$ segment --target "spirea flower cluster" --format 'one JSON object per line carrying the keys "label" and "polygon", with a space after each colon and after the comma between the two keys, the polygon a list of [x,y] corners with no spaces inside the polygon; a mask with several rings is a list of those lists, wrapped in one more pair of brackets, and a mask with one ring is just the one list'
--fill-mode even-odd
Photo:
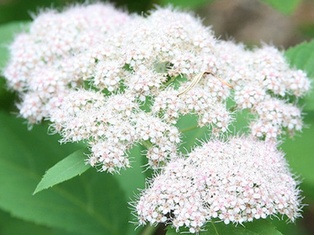
{"label": "spirea flower cluster", "polygon": [[[162,222],[171,223],[177,228],[185,225],[192,232],[198,232],[206,221],[217,218],[225,222],[239,223],[276,214],[286,215],[292,220],[298,216],[299,199],[296,183],[290,173],[282,154],[276,150],[276,144],[283,134],[293,134],[302,128],[301,110],[295,104],[288,102],[302,96],[311,88],[309,80],[304,72],[289,67],[281,51],[268,45],[249,50],[243,45],[216,39],[210,28],[203,26],[200,20],[191,14],[168,8],[158,8],[146,16],[125,13],[107,4],[96,3],[89,5],[77,5],[60,12],[48,9],[39,14],[30,25],[28,30],[18,35],[10,47],[11,58],[4,72],[9,88],[18,92],[20,99],[18,106],[21,115],[32,125],[45,120],[50,121],[52,131],[61,134],[63,142],[86,142],[92,152],[86,161],[101,171],[113,173],[131,166],[128,151],[137,145],[143,145],[147,149],[143,153],[152,169],[160,171],[152,181],[147,190],[143,192],[136,208],[141,224]],[[206,127],[211,141],[205,142],[185,156],[178,150],[182,144],[182,131],[177,124],[182,116],[191,115],[197,117],[198,127]],[[221,136],[238,135],[231,131],[236,120],[236,114],[247,110],[247,138],[230,138],[229,142],[218,141]]]}
{"label": "spirea flower cluster", "polygon": [[136,207],[141,223],[157,223],[171,221],[175,229],[184,226],[189,227],[192,233],[199,231],[206,222],[216,218],[227,224],[231,222],[241,224],[246,221],[251,221],[255,219],[265,218],[270,215],[282,214],[293,220],[299,215],[299,192],[296,188],[296,182],[290,173],[282,152],[278,151],[273,143],[266,143],[249,138],[237,137],[225,142],[214,140],[194,149],[187,157],[180,157],[171,161],[154,179],[149,188],[144,191]]}

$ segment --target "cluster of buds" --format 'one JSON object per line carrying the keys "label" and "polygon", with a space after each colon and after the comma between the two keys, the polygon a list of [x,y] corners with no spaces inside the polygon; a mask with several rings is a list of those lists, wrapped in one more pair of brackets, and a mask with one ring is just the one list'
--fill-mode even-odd
{"label": "cluster of buds", "polygon": [[[10,47],[11,58],[4,72],[9,88],[18,92],[21,100],[18,106],[21,116],[29,121],[30,125],[46,120],[51,122],[51,130],[62,135],[62,142],[86,142],[92,151],[87,162],[101,171],[112,173],[131,166],[127,152],[136,145],[143,144],[147,149],[144,154],[148,159],[149,166],[159,172],[142,195],[136,208],[141,224],[162,222],[171,223],[177,228],[184,226],[189,227],[191,232],[197,232],[209,220],[217,218],[226,222],[240,223],[280,213],[287,216],[292,220],[298,216],[299,194],[296,183],[290,173],[283,157],[276,149],[278,139],[285,133],[291,134],[302,129],[301,110],[294,104],[288,103],[288,96],[302,97],[309,89],[311,83],[304,72],[290,68],[281,52],[273,47],[267,45],[250,50],[239,44],[216,39],[211,29],[202,25],[200,20],[193,15],[168,8],[158,8],[146,16],[130,15],[107,4],[96,3],[89,5],[78,5],[59,12],[50,10],[42,12],[35,18],[28,31],[18,35]],[[199,127],[207,126],[212,140],[194,149],[186,157],[178,149],[182,146],[181,131],[177,124],[181,116],[192,114],[197,117]],[[247,138],[230,138],[227,143],[219,141],[220,136],[236,135],[229,130],[236,121],[235,113],[248,110],[247,123],[248,129]]]}

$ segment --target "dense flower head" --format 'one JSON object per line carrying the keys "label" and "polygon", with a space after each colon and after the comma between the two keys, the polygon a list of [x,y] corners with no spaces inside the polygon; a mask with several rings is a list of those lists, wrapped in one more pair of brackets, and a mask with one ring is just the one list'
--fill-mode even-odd
{"label": "dense flower head", "polygon": [[171,223],[177,230],[181,227],[187,227],[192,233],[200,231],[204,224],[210,220],[221,221],[227,224],[231,222],[237,224],[274,215],[285,215],[292,221],[299,216],[299,210],[300,204],[297,184],[290,172],[282,152],[278,151],[273,143],[260,141],[245,137],[235,137],[227,141],[211,140],[190,152],[187,158],[179,157],[173,160],[158,174],[152,179],[148,188],[143,191],[139,200],[136,204],[136,211],[141,224]]}
{"label": "dense flower head", "polygon": [[157,8],[145,16],[127,13],[116,9],[109,4],[94,3],[70,7],[62,11],[46,10],[36,16],[29,29],[16,37],[10,48],[11,58],[4,72],[9,87],[19,92],[20,100],[18,106],[21,116],[33,124],[46,120],[51,121],[51,130],[62,135],[62,142],[72,142],[83,141],[90,146],[91,152],[88,162],[101,170],[115,172],[122,168],[130,166],[127,154],[134,145],[141,144],[148,148],[144,152],[151,167],[158,168],[174,157],[180,155],[178,148],[183,144],[180,138],[181,134],[177,124],[182,115],[194,114],[197,118],[198,127],[209,127],[208,136],[227,134],[231,132],[236,113],[248,109],[247,124],[251,135],[263,140],[275,142],[286,132],[291,134],[302,129],[301,109],[288,102],[290,96],[301,97],[309,90],[310,84],[304,72],[290,68],[281,52],[272,46],[267,45],[249,50],[243,45],[217,39],[210,28],[203,26],[201,21],[191,14],[168,8]]}
{"label": "dense flower head", "polygon": [[[94,3],[69,7],[63,11],[45,10],[35,17],[28,30],[18,35],[10,47],[11,58],[4,71],[8,86],[20,95],[19,112],[31,125],[47,119],[50,123],[50,132],[62,134],[61,142],[84,142],[89,146],[90,153],[86,162],[100,171],[114,173],[131,166],[130,151],[134,146],[141,145],[149,167],[155,170],[155,175],[134,205],[140,224],[170,223],[178,230],[182,227],[187,227],[193,233],[200,231],[207,222],[212,220],[238,224],[274,215],[286,215],[291,221],[299,216],[300,206],[299,191],[282,153],[276,149],[278,141],[286,133],[291,135],[302,129],[302,112],[293,102],[310,90],[310,81],[303,71],[290,68],[282,52],[270,45],[248,49],[244,45],[215,38],[211,28],[203,26],[201,21],[192,14],[169,8],[158,8],[145,15],[130,14],[116,9],[109,4]],[[185,148],[182,136],[184,131],[180,122],[184,116],[197,118],[197,127],[207,131],[205,135],[211,141],[197,140],[200,146],[185,155],[178,150]],[[229,137],[239,135],[233,131],[238,112],[245,121],[249,131],[243,137]]]}
{"label": "dense flower head", "polygon": [[[147,155],[155,158],[159,155],[176,155],[180,135],[176,132],[175,137],[171,137],[164,131],[177,130],[176,124],[181,115],[194,114],[198,117],[198,126],[210,126],[214,134],[226,133],[234,120],[233,114],[244,109],[248,109],[254,118],[249,120],[249,127],[252,135],[268,141],[275,141],[286,132],[291,134],[302,129],[301,111],[295,105],[287,103],[286,95],[302,96],[308,89],[310,85],[305,73],[298,70],[290,69],[281,52],[270,46],[247,50],[243,45],[219,40],[214,37],[211,29],[203,26],[199,19],[190,14],[169,9],[158,8],[145,17],[136,15],[131,15],[114,9],[111,5],[98,3],[89,5],[80,5],[69,8],[62,12],[50,10],[40,13],[31,25],[29,31],[18,35],[10,48],[11,60],[4,72],[9,86],[20,93],[21,101],[18,105],[21,116],[27,119],[31,124],[39,122],[43,119],[50,119],[54,130],[62,134],[63,142],[85,141],[91,145],[92,152],[97,151],[90,161],[95,166],[103,154],[96,147],[99,141],[118,150],[123,155],[136,143],[143,141],[139,136],[146,131],[144,141],[156,141],[152,145],[155,149],[148,149]],[[164,136],[157,138],[151,136],[146,140],[147,133],[157,129]],[[229,109],[227,103],[230,99],[235,101],[235,108]],[[163,151],[157,150],[156,146],[162,146]],[[171,147],[161,141],[169,142]],[[168,158],[159,156],[158,160]],[[146,126],[153,126],[142,130]]]}

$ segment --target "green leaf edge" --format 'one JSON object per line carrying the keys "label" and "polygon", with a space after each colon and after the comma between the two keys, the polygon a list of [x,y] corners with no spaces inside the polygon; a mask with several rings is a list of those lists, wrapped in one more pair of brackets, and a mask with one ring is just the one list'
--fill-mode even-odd
{"label": "green leaf edge", "polygon": [[292,14],[297,8],[299,5],[301,1],[299,0],[263,0],[261,1],[263,2],[279,12],[283,14],[288,15]]}
{"label": "green leaf edge", "polygon": [[[54,165],[54,166],[47,170],[40,182],[38,184],[33,193],[33,195],[41,191],[68,180],[82,174],[88,170],[91,166],[84,163],[85,158],[86,160],[86,156],[84,153],[86,152],[86,148],[82,149],[80,149],[72,153]],[[73,171],[69,173],[69,170]]]}
{"label": "green leaf edge", "polygon": [[25,21],[13,21],[15,22],[11,22],[0,25],[0,36],[1,34],[0,41],[0,73],[1,75],[3,69],[4,69],[8,62],[10,57],[9,46],[17,35],[28,30],[30,23],[31,22]]}
{"label": "green leaf edge", "polygon": [[[222,235],[226,234],[231,235],[283,235],[272,222],[268,219],[259,219],[252,222],[247,222],[242,225],[238,224],[239,225],[231,224],[225,224],[222,222],[217,223],[212,221],[208,222],[205,227],[207,229],[199,232],[199,235],[211,235],[209,234],[218,235]],[[190,234],[192,235],[192,233],[189,233],[187,228],[182,229],[178,232],[176,232],[176,229],[169,224],[166,228],[166,235],[172,235],[181,233]],[[223,225],[223,230],[222,228]]]}

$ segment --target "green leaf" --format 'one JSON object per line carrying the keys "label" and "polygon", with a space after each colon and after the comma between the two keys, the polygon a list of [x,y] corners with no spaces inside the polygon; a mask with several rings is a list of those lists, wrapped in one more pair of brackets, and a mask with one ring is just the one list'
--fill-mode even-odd
{"label": "green leaf", "polygon": [[40,235],[44,234],[47,235],[51,235],[51,233],[50,229],[44,226],[37,225],[13,218],[7,213],[4,212],[0,210],[0,234],[3,235],[18,235],[25,234]]}
{"label": "green leaf", "polygon": [[293,13],[298,6],[300,2],[300,0],[261,0],[266,3],[275,9],[284,14],[289,14]]}
{"label": "green leaf", "polygon": [[285,53],[285,55],[288,59],[291,65],[299,69],[301,69],[307,72],[308,76],[313,77],[314,77],[314,40],[311,41],[302,43],[294,47],[289,48]]}
{"label": "green leaf", "polygon": [[[144,149],[140,146],[137,146],[130,150],[128,155],[131,161],[132,167],[121,171],[121,173],[114,175],[115,178],[118,182],[120,186],[123,190],[125,194],[127,201],[132,202],[138,198],[134,195],[138,195],[140,191],[139,190],[145,188],[145,176],[143,173],[144,169],[141,164],[144,157],[143,157],[141,153]],[[126,235],[142,234],[141,232],[145,227],[140,227],[135,230],[135,226],[132,225],[128,227],[128,230],[125,234]],[[138,222],[136,216],[132,214],[129,221],[134,222]]]}
{"label": "green leaf", "polygon": [[11,43],[14,37],[17,33],[22,31],[26,29],[24,28],[27,28],[28,24],[24,22],[15,22],[6,24],[0,26],[0,36],[1,34],[0,41],[0,72],[6,64],[9,57],[8,45]]}
{"label": "green leaf", "polygon": [[[16,22],[12,23],[0,25],[0,76],[2,75],[2,71],[4,67],[7,63],[8,62],[9,54],[8,46],[12,41],[15,35],[19,32],[24,28],[25,28],[27,24],[25,23],[19,22]],[[12,99],[13,101],[13,97],[12,93],[9,93],[5,88],[5,81],[1,76],[0,79],[0,110],[8,110],[12,111],[13,104]]]}
{"label": "green leaf", "polygon": [[35,194],[43,190],[70,179],[74,177],[82,174],[90,168],[90,165],[85,164],[86,154],[86,149],[80,149],[82,150],[78,150],[71,154],[67,157],[60,161],[55,165],[47,171],[37,186],[33,194]]}
{"label": "green leaf", "polygon": [[[307,71],[308,76],[313,79],[314,77],[314,40],[310,41],[312,42],[305,42],[294,47],[290,48],[285,52],[285,56],[287,57],[289,62],[292,66],[305,71],[306,73]],[[304,110],[314,110],[314,92],[313,85],[312,83],[312,88],[309,94],[307,94],[301,102],[304,107]]]}
{"label": "green leaf", "polygon": [[[243,225],[237,225],[229,224],[227,225],[222,222],[217,223],[213,222],[212,221],[208,223],[204,230],[206,230],[199,233],[201,235],[226,235],[224,234],[233,235],[282,235],[276,228],[273,224],[266,220],[256,220],[253,222],[246,223],[242,226]],[[168,225],[168,229],[166,235],[177,235],[177,234],[174,228],[170,228]],[[186,229],[183,230],[179,232],[182,232],[190,234]]]}
{"label": "green leaf", "polygon": [[282,235],[282,233],[278,231],[276,227],[270,222],[268,220],[260,219],[258,220],[253,221],[255,222],[245,223],[245,226],[244,224],[245,229],[256,233],[262,235]]}
{"label": "green leaf", "polygon": [[14,118],[0,112],[0,208],[15,217],[41,225],[55,228],[59,228],[77,234],[99,235],[104,234],[117,235],[126,234],[130,226],[135,227],[129,224],[130,215],[130,211],[123,192],[114,176],[104,173],[98,173],[94,170],[68,181],[33,196],[32,193],[43,173],[47,169],[61,158],[68,155],[82,146],[68,144],[60,146],[58,142],[59,136],[47,136],[47,126],[35,126],[32,131],[26,131],[26,125],[22,125],[20,120]]}
{"label": "green leaf", "polygon": [[190,150],[196,146],[201,144],[201,141],[207,138],[208,139],[210,133],[208,127],[201,127],[203,128],[198,127],[198,125],[197,121],[198,117],[196,115],[192,115],[188,114],[188,115],[181,116],[176,125],[182,133],[182,143],[185,143],[184,144],[180,146],[180,151],[186,153],[184,152],[189,152]]}
{"label": "green leaf", "polygon": [[286,157],[291,167],[296,174],[300,176],[301,180],[305,183],[310,184],[314,186],[314,177],[313,170],[314,162],[313,151],[314,129],[314,110],[305,116],[304,122],[306,126],[303,130],[301,134],[293,139],[286,139],[282,146],[282,148],[286,154]]}
{"label": "green leaf", "polygon": [[193,9],[201,7],[214,1],[212,0],[192,0],[194,1],[188,0],[160,0],[160,5],[171,5],[175,7],[186,8]]}

